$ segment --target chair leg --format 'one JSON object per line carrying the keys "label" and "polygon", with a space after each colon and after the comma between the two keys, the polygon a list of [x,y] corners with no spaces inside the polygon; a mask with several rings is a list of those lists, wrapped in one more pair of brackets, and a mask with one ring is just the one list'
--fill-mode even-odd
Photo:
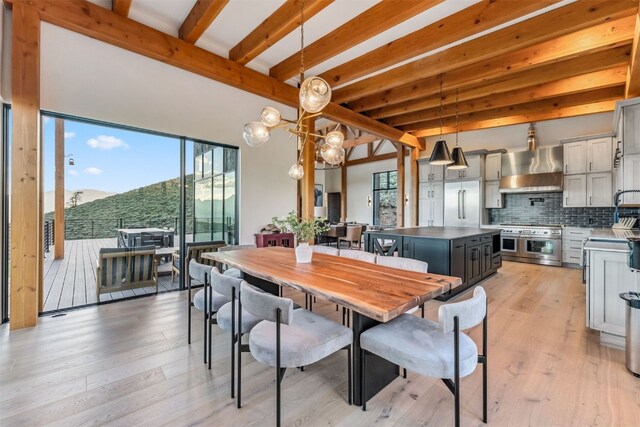
{"label": "chair leg", "polygon": [[460,387],[459,364],[459,319],[457,315],[454,318],[454,381],[455,385],[454,392],[455,420],[455,426],[458,427],[460,426]]}
{"label": "chair leg", "polygon": [[366,411],[366,390],[365,392],[366,384],[366,350],[362,349],[360,350],[361,378],[361,387],[360,394],[361,392],[362,411]]}
{"label": "chair leg", "polygon": [[235,398],[235,342],[236,338],[235,325],[235,320],[236,316],[235,313],[236,297],[235,292],[235,288],[232,289],[231,312],[231,368],[230,372],[231,384],[231,398]]}
{"label": "chair leg", "polygon": [[207,334],[206,336],[207,331],[208,311],[208,287],[206,283],[204,285],[204,310],[203,314],[204,320],[203,327],[204,355],[204,364],[208,363],[207,362]]}
{"label": "chair leg", "polygon": [[353,393],[352,388],[352,344],[350,344],[347,348],[347,353],[348,381],[348,404],[351,405],[353,404],[352,397]]}
{"label": "chair leg", "polygon": [[407,372],[406,368],[403,368],[403,378],[406,379],[407,377]]}
{"label": "chair leg", "polygon": [[483,322],[483,422],[486,423],[488,422],[487,405],[487,390],[488,370],[487,347],[487,321],[488,313],[486,313]]}
{"label": "chair leg", "polygon": [[187,297],[188,301],[188,344],[191,344],[191,314],[192,310],[191,307],[193,306],[191,292],[191,284],[190,279],[189,277],[188,284],[188,292]]}
{"label": "chair leg", "polygon": [[242,340],[242,308],[240,298],[238,298],[238,328],[237,351],[237,409],[241,408],[241,384],[242,352],[241,346]]}
{"label": "chair leg", "polygon": [[281,423],[281,383],[282,375],[281,371],[280,336],[281,309],[277,308],[276,311],[276,426],[280,427]]}
{"label": "chair leg", "polygon": [[421,317],[424,318],[425,316],[425,307],[424,303],[420,305],[421,311]]}

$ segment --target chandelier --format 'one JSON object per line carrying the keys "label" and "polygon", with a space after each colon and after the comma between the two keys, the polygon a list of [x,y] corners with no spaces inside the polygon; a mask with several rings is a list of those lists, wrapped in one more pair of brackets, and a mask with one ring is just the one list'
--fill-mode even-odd
{"label": "chandelier", "polygon": [[300,20],[301,24],[301,57],[300,80],[298,120],[291,120],[283,118],[279,110],[274,107],[266,107],[262,110],[259,121],[250,122],[244,125],[243,139],[250,146],[256,148],[266,143],[270,138],[272,129],[282,128],[296,136],[299,143],[299,153],[296,163],[289,168],[289,177],[298,180],[304,176],[304,169],[301,163],[305,145],[311,137],[325,141],[317,148],[321,158],[332,166],[336,166],[345,161],[345,151],[343,147],[344,135],[338,129],[339,123],[335,130],[323,135],[312,132],[306,123],[308,119],[319,116],[322,110],[331,100],[331,89],[328,83],[320,77],[315,76],[304,79],[304,2],[301,2]]}

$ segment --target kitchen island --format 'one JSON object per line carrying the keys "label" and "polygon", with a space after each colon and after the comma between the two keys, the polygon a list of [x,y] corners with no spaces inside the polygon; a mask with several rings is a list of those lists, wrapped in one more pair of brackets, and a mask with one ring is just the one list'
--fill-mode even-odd
{"label": "kitchen island", "polygon": [[502,264],[502,259],[500,249],[500,229],[493,229],[458,227],[411,227],[376,231],[370,230],[365,233],[365,250],[383,256],[399,256],[424,261],[429,264],[429,272],[439,274],[461,278],[462,285],[442,295],[437,299],[446,300],[462,292],[476,284],[485,278],[495,274]]}

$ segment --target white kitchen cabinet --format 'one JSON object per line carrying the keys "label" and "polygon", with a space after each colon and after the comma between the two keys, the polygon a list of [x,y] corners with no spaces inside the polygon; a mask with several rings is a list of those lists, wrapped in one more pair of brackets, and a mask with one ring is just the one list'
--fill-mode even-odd
{"label": "white kitchen cabinet", "polygon": [[590,328],[610,334],[621,336],[625,336],[625,320],[626,302],[619,297],[620,293],[631,291],[640,291],[640,274],[632,272],[627,265],[628,252],[615,252],[592,250],[589,254],[589,266],[588,299],[589,305],[588,310],[588,324]]}
{"label": "white kitchen cabinet", "polygon": [[501,163],[502,153],[491,153],[486,156],[485,161],[485,180],[489,181],[496,180],[500,180],[501,176]]}
{"label": "white kitchen cabinet", "polygon": [[[623,126],[623,136],[622,138],[624,146],[624,154],[627,155],[640,154],[640,105],[638,104],[624,107],[623,112],[623,117],[624,121]],[[617,138],[621,138],[619,134]]]}
{"label": "white kitchen cabinet", "polygon": [[583,174],[587,172],[587,141],[575,141],[563,145],[564,173],[566,175],[579,174]]}
{"label": "white kitchen cabinet", "polygon": [[[624,190],[640,190],[640,154],[628,155],[625,153],[623,160],[624,164],[623,169]],[[621,204],[640,204],[640,193],[628,193],[622,195],[622,200]]]}
{"label": "white kitchen cabinet", "polygon": [[503,198],[502,193],[499,192],[499,181],[485,181],[485,208],[503,208]]}
{"label": "white kitchen cabinet", "polygon": [[442,181],[444,177],[444,170],[443,166],[431,165],[425,162],[419,162],[419,182],[436,181]]}
{"label": "white kitchen cabinet", "polygon": [[446,169],[445,176],[445,180],[475,179],[479,179],[481,176],[481,162],[482,158],[478,155],[466,157],[467,161],[469,167],[465,169],[455,170],[450,169]]}
{"label": "white kitchen cabinet", "polygon": [[588,140],[586,146],[587,173],[604,172],[608,172],[612,171],[613,159],[612,138],[608,137],[600,138]]}
{"label": "white kitchen cabinet", "polygon": [[443,182],[428,182],[424,183],[420,183],[419,192],[419,226],[443,226],[444,220],[444,205]]}
{"label": "white kitchen cabinet", "polygon": [[591,173],[586,175],[587,179],[587,190],[586,207],[609,207],[613,206],[612,181],[612,173]]}
{"label": "white kitchen cabinet", "polygon": [[586,173],[581,175],[568,175],[564,177],[563,203],[563,207],[585,207],[587,198],[586,195]]}
{"label": "white kitchen cabinet", "polygon": [[563,263],[572,264],[582,266],[583,262],[582,255],[583,242],[589,238],[591,231],[589,228],[565,227],[562,232],[562,251]]}

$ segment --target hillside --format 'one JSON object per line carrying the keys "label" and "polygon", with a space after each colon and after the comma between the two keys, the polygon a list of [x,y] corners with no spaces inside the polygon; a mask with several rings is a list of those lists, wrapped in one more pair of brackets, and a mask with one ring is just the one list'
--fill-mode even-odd
{"label": "hillside", "polygon": [[[115,228],[145,227],[174,228],[178,226],[179,218],[180,194],[179,177],[126,192],[85,203],[72,208],[65,208],[66,239],[81,239],[115,237]],[[187,232],[192,230],[193,196],[193,178],[191,174],[186,177],[187,187]],[[45,220],[53,219],[53,212],[45,213]]]}
{"label": "hillside", "polygon": [[[76,202],[80,205],[111,196],[117,194],[115,193],[92,189],[82,189],[73,191],[65,189],[65,194],[64,198],[65,202],[65,206],[68,206],[70,200],[74,192],[82,192],[81,198]],[[46,213],[53,212],[55,208],[55,191],[48,191],[44,193],[44,212]]]}

